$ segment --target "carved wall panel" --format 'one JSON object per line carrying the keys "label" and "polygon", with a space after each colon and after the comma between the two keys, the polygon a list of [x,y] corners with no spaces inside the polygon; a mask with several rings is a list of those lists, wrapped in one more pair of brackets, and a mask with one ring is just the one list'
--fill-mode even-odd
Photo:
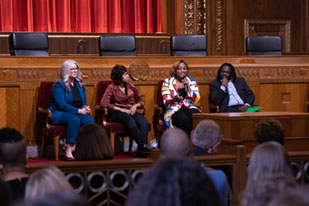
{"label": "carved wall panel", "polygon": [[205,34],[206,36],[206,0],[183,0],[183,19],[184,29],[183,33],[186,34]]}
{"label": "carved wall panel", "polygon": [[283,20],[277,19],[279,20],[269,19],[245,19],[244,22],[244,32],[245,30],[244,39],[244,43],[247,36],[269,35],[276,35],[281,36],[283,45],[283,53],[287,53],[291,51],[291,21],[289,20]]}

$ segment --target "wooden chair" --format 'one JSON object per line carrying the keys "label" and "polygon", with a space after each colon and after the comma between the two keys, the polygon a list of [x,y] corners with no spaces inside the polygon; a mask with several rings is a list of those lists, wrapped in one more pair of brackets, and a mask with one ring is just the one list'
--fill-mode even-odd
{"label": "wooden chair", "polygon": [[[112,83],[112,81],[99,81],[97,85],[96,103],[95,110],[95,122],[99,124],[103,125],[107,133],[109,134],[112,148],[114,152],[115,142],[115,137],[116,135],[123,136],[129,136],[128,132],[124,124],[116,122],[109,122],[107,121],[107,117],[108,113],[107,108],[102,108],[100,105],[100,101],[104,93],[108,86],[108,85]],[[131,152],[133,143],[133,139],[131,138],[130,137],[129,152]],[[142,114],[146,114],[144,108],[139,108],[139,110],[142,109]],[[149,130],[151,130],[151,126],[149,123]]]}
{"label": "wooden chair", "polygon": [[66,135],[66,127],[61,125],[55,125],[49,124],[49,120],[51,116],[51,112],[48,109],[52,95],[52,90],[54,83],[55,82],[41,82],[38,97],[38,122],[40,129],[42,139],[41,140],[41,151],[40,156],[43,157],[45,148],[46,146],[46,139],[49,137],[53,137],[54,151],[55,160],[59,160],[59,145],[60,137]]}
{"label": "wooden chair", "polygon": [[164,121],[164,114],[166,110],[166,108],[164,104],[163,103],[162,93],[161,91],[163,82],[165,81],[161,80],[157,83],[157,88],[155,94],[155,101],[154,110],[153,123],[155,135],[156,139],[158,143],[158,147],[160,144],[160,138],[162,134],[167,128]]}

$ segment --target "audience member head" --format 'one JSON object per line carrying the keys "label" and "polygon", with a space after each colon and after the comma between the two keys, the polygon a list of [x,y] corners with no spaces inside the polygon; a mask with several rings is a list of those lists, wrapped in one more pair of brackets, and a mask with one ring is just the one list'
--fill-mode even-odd
{"label": "audience member head", "polygon": [[0,178],[0,204],[1,206],[5,206],[9,205],[10,202],[12,197],[11,191],[9,185]]}
{"label": "audience member head", "polygon": [[220,82],[224,75],[228,80],[230,80],[234,81],[236,78],[236,73],[235,69],[233,65],[229,63],[226,63],[222,64],[219,68],[217,72],[217,81]]}
{"label": "audience member head", "polygon": [[172,73],[172,77],[173,75],[176,79],[177,77],[177,70],[181,70],[179,69],[183,68],[187,70],[187,75],[188,77],[189,68],[187,63],[183,60],[180,60],[174,63],[172,69],[173,67]]}
{"label": "audience member head", "polygon": [[67,180],[64,174],[61,170],[54,166],[50,167],[44,168],[37,171],[31,174],[26,186],[25,195],[25,200],[30,200],[35,199],[40,196],[65,190],[70,190],[74,191],[70,184]]}
{"label": "audience member head", "polygon": [[79,129],[76,140],[76,146],[74,154],[75,159],[79,161],[88,160],[97,160],[112,159],[113,157],[113,153],[109,139],[103,127],[100,126],[96,124],[86,124]]}
{"label": "audience member head", "polygon": [[26,163],[26,153],[27,155],[26,147],[26,143],[22,136],[17,130],[9,128],[4,128],[0,130],[0,161],[3,166],[4,171],[5,170],[9,170],[9,168],[18,168],[22,170],[24,170]]}
{"label": "audience member head", "polygon": [[282,191],[282,192],[272,199],[268,206],[309,206],[309,198],[308,193],[309,195],[309,188],[307,187],[303,187],[299,186],[295,188],[288,188]]}
{"label": "audience member head", "polygon": [[127,74],[127,68],[125,66],[121,65],[115,65],[112,70],[111,74],[111,78],[114,82],[117,85],[121,84],[123,81],[123,76],[126,72]]}
{"label": "audience member head", "polygon": [[47,193],[36,197],[36,198],[29,200],[25,201],[24,204],[19,203],[15,205],[17,206],[21,205],[26,206],[75,206],[87,206],[88,204],[87,200],[82,196],[74,191],[70,190],[59,190],[59,191],[51,193]]}
{"label": "audience member head", "polygon": [[222,134],[220,126],[212,120],[202,120],[197,126],[194,131],[192,135],[192,141],[194,145],[199,145],[203,147],[210,154],[214,153],[219,145],[220,145],[222,137]]}
{"label": "audience member head", "polygon": [[250,182],[252,180],[258,180],[264,177],[275,174],[282,174],[292,176],[292,172],[290,162],[287,154],[283,146],[276,142],[272,141],[270,142],[266,142],[257,146],[252,153],[250,158],[250,162],[248,168],[247,182]]}
{"label": "audience member head", "polygon": [[60,78],[64,83],[68,91],[70,91],[70,85],[69,80],[71,73],[71,69],[76,68],[77,68],[77,77],[75,79],[78,83],[79,81],[80,86],[84,86],[83,78],[82,77],[82,72],[81,74],[79,66],[77,62],[73,60],[67,60],[62,63],[62,64],[60,72]]}
{"label": "audience member head", "polygon": [[192,154],[192,144],[190,139],[186,133],[182,130],[178,128],[169,128],[171,129],[165,131],[162,135],[160,141],[160,149],[163,155],[167,157],[180,157],[191,156]]}
{"label": "audience member head", "polygon": [[246,188],[242,195],[241,204],[241,206],[264,206],[269,204],[271,200],[275,198],[279,193],[289,188],[292,189],[296,188],[297,184],[294,178],[290,176],[280,175],[273,175],[275,176],[270,176],[262,178],[258,180],[253,181],[246,185]]}
{"label": "audience member head", "polygon": [[174,159],[168,158],[163,158],[141,178],[139,180],[133,191],[129,195],[126,205],[129,206],[150,206],[154,205],[167,206],[207,206],[220,205],[218,195],[211,180],[205,171],[198,162],[191,158],[178,158]]}
{"label": "audience member head", "polygon": [[254,133],[255,137],[259,143],[260,144],[264,142],[271,141],[275,141],[281,144],[282,145],[284,145],[284,133],[283,128],[280,122],[276,120],[260,120],[262,121],[258,122],[255,128],[255,132]]}

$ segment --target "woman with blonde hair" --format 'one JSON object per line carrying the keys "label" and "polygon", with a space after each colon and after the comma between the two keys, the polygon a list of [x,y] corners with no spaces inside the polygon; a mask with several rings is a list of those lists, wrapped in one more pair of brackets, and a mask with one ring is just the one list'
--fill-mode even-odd
{"label": "woman with blonde hair", "polygon": [[248,167],[247,186],[251,180],[258,180],[267,176],[277,174],[281,174],[289,176],[292,176],[292,172],[290,162],[287,154],[283,146],[276,142],[270,141],[257,146],[252,153],[250,158],[250,162]]}
{"label": "woman with blonde hair", "polygon": [[67,180],[64,174],[61,170],[54,166],[49,167],[41,169],[31,174],[26,186],[25,195],[25,200],[31,200],[44,195],[54,193],[60,192],[64,190],[74,191],[73,190],[73,189],[69,182]]}
{"label": "woman with blonde hair", "polygon": [[85,85],[78,65],[76,61],[72,60],[67,60],[62,63],[60,74],[60,80],[56,82],[53,88],[53,96],[51,104],[49,108],[51,115],[50,124],[61,124],[66,126],[66,146],[67,144],[65,155],[68,160],[74,160],[72,153],[75,148],[75,141],[77,133],[80,127],[81,126],[89,123],[93,123],[94,119],[89,115],[91,111],[90,107],[87,105]]}

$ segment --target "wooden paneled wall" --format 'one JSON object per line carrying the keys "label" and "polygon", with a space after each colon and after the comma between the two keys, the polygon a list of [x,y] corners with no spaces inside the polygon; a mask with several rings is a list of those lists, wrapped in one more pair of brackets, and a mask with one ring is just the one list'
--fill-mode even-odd
{"label": "wooden paneled wall", "polygon": [[[147,56],[143,57],[112,57],[82,56],[71,56],[69,58],[78,61],[87,86],[87,97],[88,103],[93,110],[95,106],[96,83],[101,80],[109,80],[112,67],[116,64],[122,64],[129,68],[129,73],[131,77],[131,81],[136,85],[141,95],[145,96],[146,113],[146,117],[149,122],[152,122],[154,108],[156,85],[159,80],[169,77],[173,63],[181,59],[185,60],[188,64],[190,68],[189,75],[196,78],[199,85],[201,100],[200,104],[203,108],[203,112],[209,112],[209,106],[208,98],[209,94],[209,82],[216,77],[217,70],[220,65],[225,62],[230,62],[237,68],[237,75],[244,77],[252,89],[256,96],[255,104],[264,108],[260,111],[282,111],[307,112],[306,102],[308,98],[309,66],[309,56],[256,57],[239,56],[229,57],[175,57],[165,56],[151,57]],[[39,129],[35,126],[39,84],[42,81],[57,81],[61,63],[69,57],[62,56],[60,57],[50,56],[52,57],[0,57],[0,127],[9,126],[17,129],[22,132],[29,144],[36,144],[39,139],[37,135]]]}
{"label": "wooden paneled wall", "polygon": [[[167,26],[166,30],[171,34],[203,34],[207,35],[208,46],[208,55],[245,55],[245,38],[249,35],[278,35],[282,36],[283,42],[283,49],[284,53],[292,54],[301,53],[309,53],[309,0],[299,0],[295,1],[287,0],[261,0],[257,1],[239,0],[170,0],[161,2],[168,8],[161,11],[168,11],[167,18],[163,20]],[[172,10],[174,15],[168,13]]]}

